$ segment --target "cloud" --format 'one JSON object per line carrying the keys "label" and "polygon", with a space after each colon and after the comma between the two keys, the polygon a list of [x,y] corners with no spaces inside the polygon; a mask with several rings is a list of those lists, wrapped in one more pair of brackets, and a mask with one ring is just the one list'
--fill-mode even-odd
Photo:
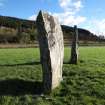
{"label": "cloud", "polygon": [[[60,8],[64,11],[61,12],[51,13],[52,15],[58,18],[61,24],[72,26],[74,25],[78,25],[82,23],[86,20],[86,17],[80,16],[76,14],[81,10],[82,7],[83,9],[82,0],[74,0],[76,1],[72,0],[58,0],[58,1]],[[35,20],[36,19],[36,15],[32,15],[32,16],[28,18],[31,20]]]}
{"label": "cloud", "polygon": [[29,20],[36,20],[36,15],[33,15],[29,17]]}
{"label": "cloud", "polygon": [[59,0],[60,7],[64,9],[65,11],[69,11],[67,10],[70,9],[71,0]]}
{"label": "cloud", "polygon": [[101,19],[103,20],[93,20],[91,21],[91,25],[89,26],[94,26],[90,28],[92,29],[89,29],[98,35],[105,35],[105,19]]}
{"label": "cloud", "polygon": [[60,7],[64,9],[64,11],[69,11],[76,12],[80,10],[80,8],[84,7],[83,6],[81,0],[77,0],[74,2],[73,3],[74,0],[59,0]]}
{"label": "cloud", "polygon": [[53,15],[59,19],[61,23],[62,24],[71,26],[74,25],[78,25],[82,23],[86,20],[86,17],[80,16],[76,14],[81,10],[79,9],[83,8],[82,1],[80,0],[76,0],[74,3],[74,0],[59,0],[59,4],[60,6],[63,10],[63,12],[61,13],[55,13],[51,14]]}
{"label": "cloud", "polygon": [[78,1],[73,4],[77,12],[78,11],[83,7],[83,6],[81,1]]}
{"label": "cloud", "polygon": [[53,16],[57,17],[61,23],[62,24],[71,26],[76,25],[78,25],[86,20],[86,18],[85,17],[72,15],[72,13],[70,12],[66,12],[64,13],[54,13]]}

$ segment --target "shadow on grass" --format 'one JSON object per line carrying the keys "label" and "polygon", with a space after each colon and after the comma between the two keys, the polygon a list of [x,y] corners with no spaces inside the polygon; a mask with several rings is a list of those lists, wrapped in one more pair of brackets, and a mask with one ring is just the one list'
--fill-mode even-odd
{"label": "shadow on grass", "polygon": [[[4,64],[0,65],[1,66],[18,66],[31,65],[38,65],[42,63],[38,61],[36,62],[29,62],[17,64]],[[63,64],[71,64],[70,61],[64,61]]]}
{"label": "shadow on grass", "polygon": [[[73,64],[69,61],[63,61],[63,64]],[[82,60],[78,60],[78,63],[84,63],[86,61]]]}
{"label": "shadow on grass", "polygon": [[4,80],[0,81],[0,94],[1,96],[6,95],[18,96],[23,95],[28,95],[26,94],[31,95],[41,95],[39,94],[43,93],[43,91],[42,86],[43,88],[42,82],[38,82],[38,81],[35,82],[31,81],[27,81],[19,79],[7,79],[9,80]]}
{"label": "shadow on grass", "polygon": [[29,62],[17,64],[6,64],[0,65],[1,66],[18,66],[31,65],[37,65],[41,64],[41,63],[37,61],[38,62]]}
{"label": "shadow on grass", "polygon": [[70,61],[63,61],[63,64],[70,64]]}

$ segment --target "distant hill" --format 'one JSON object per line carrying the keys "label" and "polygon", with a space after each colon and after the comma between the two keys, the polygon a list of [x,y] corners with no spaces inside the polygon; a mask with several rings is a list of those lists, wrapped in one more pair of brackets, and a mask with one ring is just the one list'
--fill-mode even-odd
{"label": "distant hill", "polygon": [[[99,39],[100,38],[96,35],[92,33],[88,30],[80,28],[78,28],[79,38],[81,40],[95,41]],[[67,33],[75,31],[74,30],[74,28],[69,26],[61,25],[62,27],[63,32]]]}
{"label": "distant hill", "polygon": [[20,27],[26,28],[30,28],[34,27],[35,29],[35,22],[33,21],[22,19],[17,18],[13,17],[5,16],[0,16],[0,26],[3,26],[12,28],[16,28],[22,26]]}
{"label": "distant hill", "polygon": [[[0,43],[21,43],[19,42],[24,43],[35,43],[33,42],[38,39],[36,37],[37,33],[36,29],[36,25],[35,21],[26,20],[13,17],[5,16],[0,16]],[[92,41],[96,42],[97,41],[105,41],[104,37],[103,39],[99,37],[96,35],[95,35],[89,31],[85,29],[78,28],[79,36],[79,41],[83,41],[85,42]],[[73,34],[73,27],[62,25],[61,25],[64,35],[65,44],[67,44],[71,43],[72,38]]]}
{"label": "distant hill", "polygon": [[0,16],[0,43],[33,43],[35,41],[36,37],[35,34],[36,36],[36,26],[34,21],[31,21],[17,18],[13,17],[4,16]]}

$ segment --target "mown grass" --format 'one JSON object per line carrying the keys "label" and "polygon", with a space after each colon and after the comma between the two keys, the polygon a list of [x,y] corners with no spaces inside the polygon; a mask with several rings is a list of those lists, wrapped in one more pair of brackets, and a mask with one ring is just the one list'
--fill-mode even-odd
{"label": "mown grass", "polygon": [[[34,89],[36,88],[34,84],[35,81],[40,81],[42,80],[42,76],[41,65],[37,62],[39,62],[39,49],[37,48],[17,49],[0,49],[0,91],[2,94],[0,97],[0,105],[105,105],[105,47],[80,47],[79,50],[79,61],[78,65],[64,64],[63,67],[63,80],[59,88],[55,89],[50,95],[40,96],[36,96],[34,93]],[[70,49],[65,47],[65,51],[64,62],[68,62],[70,58]],[[20,94],[16,94],[16,90],[18,93]],[[19,84],[21,83],[22,85]],[[22,94],[20,93],[23,92]]]}
{"label": "mown grass", "polygon": [[15,49],[16,48],[12,49],[0,49],[0,65],[9,65],[18,64],[31,63],[35,61],[37,61],[35,62],[39,61],[40,53],[39,55],[39,50],[37,47],[36,49],[32,48],[19,48]]}

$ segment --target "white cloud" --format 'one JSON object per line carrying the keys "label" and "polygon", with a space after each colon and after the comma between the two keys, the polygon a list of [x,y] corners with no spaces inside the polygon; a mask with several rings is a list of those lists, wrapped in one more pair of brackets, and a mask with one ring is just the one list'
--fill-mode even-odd
{"label": "white cloud", "polygon": [[88,20],[85,22],[83,27],[88,30],[89,30],[93,33],[97,35],[104,35],[105,37],[105,18],[103,19],[94,19]]}
{"label": "white cloud", "polygon": [[91,28],[92,31],[98,35],[105,35],[105,19],[101,19],[103,20],[95,20],[91,21],[91,26],[93,26],[93,28]]}
{"label": "white cloud", "polygon": [[[60,13],[51,13],[52,15],[58,18],[61,24],[72,26],[74,25],[78,25],[82,23],[86,20],[86,17],[81,16],[77,15],[77,14],[83,6],[82,4],[82,0],[74,0],[76,1],[72,0],[58,0],[60,8],[64,10]],[[32,16],[28,18],[31,20],[35,20],[36,19],[36,15],[32,15]]]}
{"label": "white cloud", "polygon": [[36,15],[33,15],[29,17],[29,20],[36,20]]}
{"label": "white cloud", "polygon": [[80,0],[76,2],[75,1],[74,6],[78,12],[83,6],[82,3]]}
{"label": "white cloud", "polygon": [[81,0],[77,0],[74,2],[73,3],[74,0],[59,0],[59,4],[62,9],[64,9],[64,11],[70,11],[75,13],[76,12],[80,10],[83,6]]}
{"label": "white cloud", "polygon": [[71,0],[59,0],[59,4],[61,8],[63,8],[66,12],[69,8],[70,9]]}
{"label": "white cloud", "polygon": [[86,18],[81,16],[76,16],[78,17],[72,16],[68,16],[67,19],[66,19],[62,22],[65,23],[67,25],[78,25],[86,20]]}
{"label": "white cloud", "polygon": [[61,13],[53,13],[52,15],[56,16],[56,18],[57,16],[61,23],[62,24],[71,26],[72,25],[78,25],[85,21],[86,19],[86,17],[81,16],[77,15],[76,17],[77,12],[79,12],[82,7],[83,7],[82,2],[81,0],[76,0],[74,3],[74,0],[59,0],[59,4],[60,6],[63,10],[63,12]]}
{"label": "white cloud", "polygon": [[54,13],[53,16],[57,17],[61,23],[62,24],[71,26],[76,25],[78,25],[86,20],[86,18],[81,16],[76,16],[71,13],[72,12],[68,13],[70,12],[66,12],[64,13]]}

